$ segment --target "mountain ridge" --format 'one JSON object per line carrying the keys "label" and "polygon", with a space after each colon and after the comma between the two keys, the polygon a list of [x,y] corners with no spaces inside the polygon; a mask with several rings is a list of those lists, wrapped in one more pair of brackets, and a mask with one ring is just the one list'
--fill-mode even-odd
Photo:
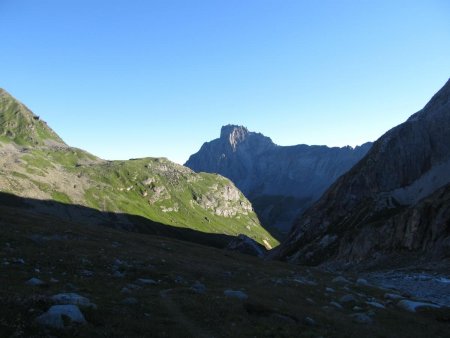
{"label": "mountain ridge", "polygon": [[[437,223],[436,218],[440,213],[432,211],[439,207],[433,204],[433,194],[444,188],[444,202],[446,194],[445,188],[450,182],[450,147],[448,143],[450,139],[450,79],[420,111],[414,114],[403,123],[391,129],[376,141],[366,156],[347,173],[337,180],[317,202],[300,217],[288,238],[280,247],[275,256],[292,261],[313,265],[336,261],[343,263],[370,260],[416,250],[434,258],[450,250],[450,222],[446,216]],[[425,232],[443,235],[442,241],[426,244],[417,239]],[[389,241],[380,233],[374,230],[378,228],[392,234],[393,229],[397,229],[396,241]],[[365,241],[354,239],[370,232],[372,237],[364,236]],[[429,213],[429,218],[423,217],[423,213]],[[393,224],[400,219],[400,224]],[[406,238],[417,238],[413,241]],[[422,243],[422,247],[416,243]]]}
{"label": "mountain ridge", "polygon": [[370,149],[371,143],[366,143],[360,146],[353,148],[349,146],[343,148],[322,146],[311,146],[303,144],[290,146],[278,146],[268,137],[260,133],[252,132],[243,126],[229,124],[221,128],[220,138],[204,143],[198,152],[190,157],[185,165],[197,172],[207,172],[218,173],[232,180],[252,202],[258,215],[265,226],[269,225],[277,231],[287,232],[295,217],[321,195],[329,185],[362,157]]}
{"label": "mountain ridge", "polygon": [[122,220],[125,228],[139,229],[126,220],[128,215],[140,216],[170,227],[190,228],[203,232],[236,236],[243,234],[270,248],[278,244],[260,225],[250,203],[236,187],[229,180],[218,175],[204,174],[196,174],[189,169],[162,158],[146,158],[123,161],[109,161],[103,160],[80,149],[70,147],[43,121],[3,89],[0,94],[0,190],[23,197],[81,205],[103,211],[123,214]]}

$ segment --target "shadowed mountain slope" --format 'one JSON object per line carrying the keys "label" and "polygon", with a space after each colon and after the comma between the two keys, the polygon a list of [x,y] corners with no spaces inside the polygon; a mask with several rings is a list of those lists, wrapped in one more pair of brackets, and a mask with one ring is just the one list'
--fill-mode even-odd
{"label": "shadowed mountain slope", "polygon": [[326,262],[346,263],[368,260],[372,262],[414,252],[421,252],[423,259],[437,259],[450,257],[450,139],[450,80],[431,100],[422,110],[412,116],[404,123],[390,130],[377,141],[367,155],[360,162],[341,178],[308,210],[304,213],[296,223],[288,238],[277,251],[277,257],[300,263],[315,264]]}

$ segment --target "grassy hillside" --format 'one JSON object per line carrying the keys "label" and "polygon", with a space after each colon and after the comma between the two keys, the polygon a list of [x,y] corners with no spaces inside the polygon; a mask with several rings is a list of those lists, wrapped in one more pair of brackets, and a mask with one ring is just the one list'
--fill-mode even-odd
{"label": "grassy hillside", "polygon": [[[148,158],[125,161],[104,161],[82,150],[67,146],[46,124],[4,91],[0,91],[0,191],[12,193],[19,196],[51,200],[90,207],[103,211],[140,216],[162,224],[210,233],[232,235],[245,234],[269,248],[275,246],[279,243],[266,231],[262,228],[250,204],[232,182],[218,175],[204,174],[197,174],[185,167],[175,164],[164,158]],[[135,226],[135,230],[145,230]]]}
{"label": "grassy hillside", "polygon": [[15,99],[4,90],[0,88],[0,140],[4,142],[13,142],[19,145],[25,146],[36,145],[42,145],[49,141],[64,144],[57,134],[50,129],[45,122],[35,115],[26,107]]}
{"label": "grassy hillside", "polygon": [[[448,337],[450,314],[447,309],[430,309],[417,313],[408,313],[382,297],[388,291],[354,283],[356,276],[346,276],[351,282],[344,284],[333,282],[335,275],[275,261],[266,261],[243,255],[167,238],[122,231],[116,229],[65,222],[57,218],[39,216],[16,208],[20,201],[0,203],[0,260],[1,264],[0,283],[0,337],[310,337],[394,337],[399,338]],[[85,326],[69,325],[64,330],[46,329],[36,324],[35,319],[49,309],[52,304],[50,297],[61,292],[74,292],[87,298],[97,305],[96,309],[79,307],[88,322]],[[338,308],[331,304],[347,294],[354,294],[355,300]],[[229,289],[243,291],[248,299],[228,298],[224,292]],[[25,284],[32,277],[41,279],[45,284],[40,287]],[[359,322],[355,316],[359,313],[367,313],[369,323]],[[371,306],[368,301],[384,304],[384,309]],[[138,282],[142,278],[155,281],[149,284]]]}

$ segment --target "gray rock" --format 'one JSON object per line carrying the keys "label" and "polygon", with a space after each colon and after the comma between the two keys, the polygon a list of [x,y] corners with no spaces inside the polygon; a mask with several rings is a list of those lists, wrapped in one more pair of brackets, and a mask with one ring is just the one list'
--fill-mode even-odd
{"label": "gray rock", "polygon": [[335,292],[335,289],[328,287],[325,289],[326,292],[333,293]]}
{"label": "gray rock", "polygon": [[134,284],[135,283],[129,283],[125,286],[129,289],[132,290],[138,290],[142,288],[142,286]]}
{"label": "gray rock", "polygon": [[357,285],[360,286],[369,286],[369,282],[365,279],[361,278],[358,278],[356,282]]}
{"label": "gray rock", "polygon": [[335,277],[332,281],[333,283],[342,284],[348,284],[351,282],[349,281],[344,277],[340,276],[337,277]]}
{"label": "gray rock", "polygon": [[331,305],[336,308],[339,309],[343,309],[342,305],[334,301],[332,301],[331,303],[330,301],[330,305]]}
{"label": "gray rock", "polygon": [[47,312],[36,318],[36,322],[41,325],[44,326],[57,329],[64,329],[64,318],[68,318],[71,322],[79,324],[86,324],[86,320],[77,305],[55,305],[51,307]]}
{"label": "gray rock", "polygon": [[303,323],[308,326],[316,326],[317,324],[315,320],[310,317],[306,317],[303,319]]}
{"label": "gray rock", "polygon": [[383,309],[385,309],[385,306],[382,304],[378,302],[374,301],[370,301],[366,302],[366,304],[376,308]]}
{"label": "gray rock", "polygon": [[237,291],[229,289],[228,289],[224,291],[224,295],[229,298],[234,298],[242,300],[244,300],[248,299],[248,295],[245,292],[241,291]]}
{"label": "gray rock", "polygon": [[156,285],[158,284],[156,280],[150,279],[140,278],[135,281],[136,284],[144,286],[152,285]]}
{"label": "gray rock", "polygon": [[398,294],[389,293],[385,293],[387,294],[384,294],[384,298],[390,300],[400,300],[406,298]]}
{"label": "gray rock", "polygon": [[357,302],[357,299],[352,294],[348,294],[343,296],[339,299],[340,304],[341,303],[345,303],[343,304],[349,303],[353,303]]}
{"label": "gray rock", "polygon": [[30,279],[26,282],[27,285],[34,286],[43,286],[47,284],[43,281],[37,278],[34,277]]}
{"label": "gray rock", "polygon": [[241,234],[240,235],[231,240],[228,244],[226,248],[228,250],[234,251],[258,257],[264,257],[267,251],[264,246],[263,246],[251,238],[245,235]]}
{"label": "gray rock", "polygon": [[373,319],[369,316],[367,314],[361,313],[351,314],[350,316],[354,322],[362,324],[371,324],[373,321]]}
{"label": "gray rock", "polygon": [[112,275],[113,277],[117,278],[121,278],[125,277],[125,273],[121,272],[117,270],[118,271],[114,271]]}
{"label": "gray rock", "polygon": [[195,293],[202,294],[206,293],[207,289],[205,285],[202,283],[198,281],[196,281],[192,286],[191,288]]}
{"label": "gray rock", "polygon": [[89,307],[96,308],[96,305],[90,302],[91,301],[87,298],[75,293],[60,293],[62,294],[57,294],[51,297],[51,299],[54,303],[58,304],[62,304],[67,305],[65,304],[75,305],[83,307]]}
{"label": "gray rock", "polygon": [[124,287],[121,289],[121,293],[125,294],[129,294],[133,291],[127,287]]}
{"label": "gray rock", "polygon": [[402,300],[397,303],[397,306],[407,311],[412,312],[416,312],[418,309],[423,308],[439,308],[441,307],[435,304],[422,302],[409,300]]}

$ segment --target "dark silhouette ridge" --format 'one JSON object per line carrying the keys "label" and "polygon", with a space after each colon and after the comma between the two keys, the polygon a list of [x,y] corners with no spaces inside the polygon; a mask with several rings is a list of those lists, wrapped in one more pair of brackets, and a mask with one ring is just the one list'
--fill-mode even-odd
{"label": "dark silhouette ridge", "polygon": [[[140,216],[121,213],[106,212],[91,208],[79,205],[66,204],[50,200],[42,200],[20,197],[11,193],[0,192],[0,210],[5,207],[17,213],[18,219],[24,213],[32,214],[35,216],[43,216],[47,218],[53,218],[56,222],[61,221],[89,226],[102,226],[134,232],[172,238],[218,248],[225,248],[236,237],[220,234],[215,234],[205,233],[186,228],[182,228],[161,224]],[[0,223],[7,222],[2,216],[2,212],[0,212]]]}

